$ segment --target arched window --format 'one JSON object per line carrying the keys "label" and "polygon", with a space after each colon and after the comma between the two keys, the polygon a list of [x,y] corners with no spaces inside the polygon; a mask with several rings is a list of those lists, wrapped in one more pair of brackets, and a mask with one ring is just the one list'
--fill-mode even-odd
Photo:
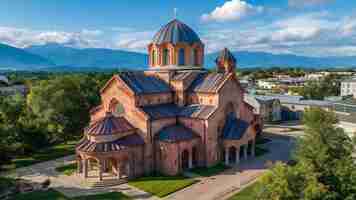
{"label": "arched window", "polygon": [[168,65],[169,63],[170,58],[169,55],[169,49],[164,49],[163,52],[163,65]]}
{"label": "arched window", "polygon": [[119,102],[115,99],[111,100],[110,104],[109,109],[112,114],[116,116],[120,116],[124,115],[125,111],[124,106]]}
{"label": "arched window", "polygon": [[179,49],[178,55],[179,53],[178,58],[179,58],[178,61],[178,65],[185,65],[185,52],[184,48],[180,48],[182,49]]}
{"label": "arched window", "polygon": [[153,66],[156,65],[156,50],[154,50],[156,49],[152,50],[151,58],[152,60],[152,64]]}
{"label": "arched window", "polygon": [[195,66],[199,65],[199,50],[198,49],[194,49],[193,52],[193,65]]}

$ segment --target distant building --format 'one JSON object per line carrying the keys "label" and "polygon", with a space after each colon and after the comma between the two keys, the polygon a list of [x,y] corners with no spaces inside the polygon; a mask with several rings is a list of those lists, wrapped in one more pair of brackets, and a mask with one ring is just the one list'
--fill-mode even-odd
{"label": "distant building", "polygon": [[344,129],[347,133],[351,134],[356,133],[356,99],[352,98],[345,98],[339,101],[333,102],[334,106],[334,110],[339,120],[339,122],[338,126]]}
{"label": "distant building", "polygon": [[257,86],[262,89],[266,89],[270,90],[276,87],[278,83],[276,79],[262,79],[257,81]]}
{"label": "distant building", "polygon": [[7,77],[3,75],[0,75],[0,85],[9,85],[9,81]]}
{"label": "distant building", "polygon": [[278,98],[273,97],[269,96],[255,95],[247,95],[247,93],[244,97],[245,102],[246,102],[254,108],[254,110],[255,114],[260,115],[260,116],[264,123],[281,121],[281,104]]}
{"label": "distant building", "polygon": [[347,96],[352,95],[355,99],[356,97],[356,77],[353,78],[349,79],[348,79],[341,82],[341,86],[340,90],[341,94],[339,95],[343,96]]}
{"label": "distant building", "polygon": [[0,87],[0,95],[7,96],[18,94],[25,95],[28,93],[28,88],[24,85],[11,85],[13,86],[8,86]]}

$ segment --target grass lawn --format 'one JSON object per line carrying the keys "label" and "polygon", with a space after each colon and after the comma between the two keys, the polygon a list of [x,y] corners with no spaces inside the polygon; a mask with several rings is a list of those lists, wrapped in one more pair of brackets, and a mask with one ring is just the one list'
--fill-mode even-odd
{"label": "grass lawn", "polygon": [[159,197],[164,197],[170,194],[196,183],[196,180],[182,176],[146,176],[129,181],[129,185],[133,186],[152,194]]}
{"label": "grass lawn", "polygon": [[69,176],[76,172],[77,168],[77,163],[73,163],[69,164],[58,167],[55,169],[56,171],[66,175]]}
{"label": "grass lawn", "polygon": [[119,192],[113,192],[94,195],[83,196],[72,198],[68,198],[59,192],[56,191],[52,189],[47,190],[49,191],[38,191],[22,194],[15,195],[11,200],[128,200],[132,199],[123,194]]}
{"label": "grass lawn", "polygon": [[242,190],[238,193],[231,197],[229,200],[256,200],[257,198],[258,193],[259,193],[261,188],[260,183],[256,182],[255,182]]}
{"label": "grass lawn", "polygon": [[129,200],[133,199],[127,196],[122,193],[118,192],[109,192],[111,193],[106,193],[94,195],[91,195],[79,197],[74,198],[71,200]]}
{"label": "grass lawn", "polygon": [[7,190],[15,184],[15,180],[14,180],[10,178],[4,177],[0,177],[0,193]]}
{"label": "grass lawn", "polygon": [[201,176],[207,177],[210,176],[215,175],[229,168],[229,167],[224,165],[223,163],[220,163],[216,165],[211,167],[203,167],[195,168],[191,170],[192,173],[197,174]]}
{"label": "grass lawn", "polygon": [[255,156],[258,157],[262,156],[270,152],[268,151],[270,150],[257,146],[256,147],[255,152]]}
{"label": "grass lawn", "polygon": [[10,163],[3,166],[3,170],[10,170],[18,168],[27,166],[41,162],[47,161],[62,157],[76,153],[75,152],[75,146],[77,143],[76,141],[72,141],[65,144],[61,144],[46,148],[40,151],[34,153],[30,156],[19,157],[11,160]]}
{"label": "grass lawn", "polygon": [[9,200],[71,200],[60,193],[54,190],[50,189],[47,191],[38,191],[27,193],[20,194],[16,195],[12,198]]}

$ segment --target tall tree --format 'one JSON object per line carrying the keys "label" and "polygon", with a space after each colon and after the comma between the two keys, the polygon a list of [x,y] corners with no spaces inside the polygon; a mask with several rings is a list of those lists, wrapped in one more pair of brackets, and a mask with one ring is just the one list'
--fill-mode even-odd
{"label": "tall tree", "polygon": [[32,112],[39,118],[47,123],[47,129],[60,139],[67,141],[75,136],[77,136],[82,129],[89,121],[89,105],[85,97],[82,93],[78,79],[68,76],[63,76],[50,80],[46,80],[40,81],[40,83],[32,88],[28,97],[28,104]]}
{"label": "tall tree", "polygon": [[313,108],[306,111],[303,120],[306,126],[305,134],[299,141],[295,156],[297,162],[297,166],[278,165],[274,168],[263,178],[262,182],[266,185],[260,199],[284,200],[349,200],[356,199],[356,166],[352,155],[354,152],[354,143],[342,129],[336,127],[337,119],[333,113],[317,108]]}

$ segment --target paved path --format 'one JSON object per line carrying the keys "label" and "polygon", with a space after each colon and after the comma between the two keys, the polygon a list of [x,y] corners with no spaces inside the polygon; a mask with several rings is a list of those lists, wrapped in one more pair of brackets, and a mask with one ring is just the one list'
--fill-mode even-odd
{"label": "paved path", "polygon": [[123,184],[118,186],[108,187],[98,189],[96,188],[91,188],[86,185],[84,179],[81,177],[76,175],[70,176],[63,175],[55,171],[56,167],[71,163],[75,161],[75,156],[73,155],[62,158],[50,161],[40,163],[36,164],[30,166],[17,169],[9,173],[0,175],[22,178],[34,182],[40,183],[47,179],[51,179],[51,185],[50,187],[62,193],[68,197],[73,197],[94,194],[117,191],[119,191],[135,199],[140,200],[155,200],[159,199],[146,192],[139,190],[127,184]]}
{"label": "paved path", "polygon": [[294,148],[294,144],[293,140],[286,139],[280,138],[271,140],[273,141],[265,145],[270,151],[271,153],[259,158],[243,161],[238,168],[233,168],[222,173],[214,176],[200,179],[200,182],[185,189],[177,192],[165,198],[171,200],[186,200],[190,199],[199,200],[210,200],[225,199],[229,197],[237,191],[242,187],[254,180],[263,173],[267,170],[266,161],[285,161],[289,159],[290,153],[290,149]]}
{"label": "paved path", "polygon": [[[234,168],[227,170],[221,174],[210,177],[200,178],[200,182],[185,189],[177,192],[165,198],[168,200],[208,200],[225,199],[245,185],[254,180],[267,169],[266,162],[269,161],[288,160],[291,147],[293,143],[290,137],[276,137],[271,142],[266,144],[266,148],[270,149],[270,153],[262,157],[241,162],[239,168]],[[61,192],[67,196],[71,197],[108,192],[115,191],[119,191],[135,199],[142,200],[156,200],[160,199],[131,186],[127,184],[123,184],[119,186],[107,187],[100,189],[93,189],[88,187],[85,183],[82,177],[76,176],[67,176],[60,174],[55,171],[56,167],[73,162],[75,158],[74,156],[69,156],[67,157],[58,159],[33,165],[28,167],[20,168],[15,171],[12,176],[20,177],[35,182],[42,182],[48,178],[51,180],[51,186],[52,188]]]}

